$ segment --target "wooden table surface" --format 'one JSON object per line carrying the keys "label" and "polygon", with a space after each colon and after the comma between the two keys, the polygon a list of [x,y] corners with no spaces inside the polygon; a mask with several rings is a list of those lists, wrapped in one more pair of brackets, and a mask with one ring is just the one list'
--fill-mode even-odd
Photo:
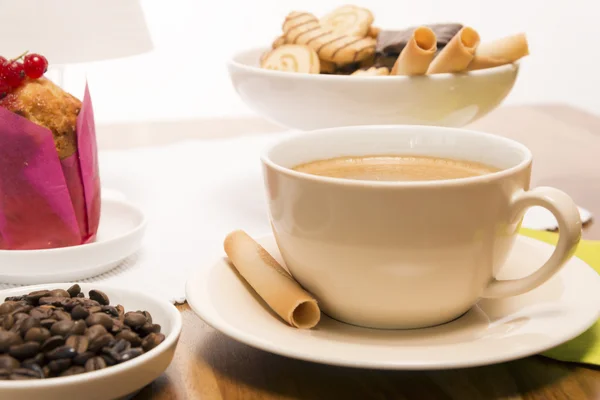
{"label": "wooden table surface", "polygon": [[[173,362],[163,375],[136,395],[135,399],[410,399],[466,399],[530,399],[548,400],[571,399],[600,399],[600,368],[564,363],[538,356],[491,366],[456,370],[419,372],[367,370],[328,366],[291,359],[261,351],[237,342],[214,330],[200,319],[185,304],[180,306],[184,321],[183,332]],[[600,218],[600,118],[563,105],[537,105],[535,106],[503,107],[473,124],[471,128],[491,132],[518,140],[528,146],[534,154],[533,185],[553,186],[568,192],[576,202]],[[276,132],[282,130],[261,119],[237,119],[186,121],[140,125],[123,125],[99,128],[100,148],[127,147],[162,144],[170,141],[198,137],[206,140],[255,132]],[[600,223],[592,223],[585,226],[584,238],[600,239]]]}

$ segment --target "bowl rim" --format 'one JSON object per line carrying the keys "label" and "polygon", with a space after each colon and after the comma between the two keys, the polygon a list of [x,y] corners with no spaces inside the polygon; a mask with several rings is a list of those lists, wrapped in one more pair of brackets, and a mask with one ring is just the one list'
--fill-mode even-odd
{"label": "bowl rim", "polygon": [[65,377],[59,377],[43,379],[19,380],[15,381],[7,380],[0,380],[0,396],[4,390],[17,390],[26,391],[30,388],[35,390],[44,389],[51,389],[62,386],[83,384],[87,381],[94,380],[94,381],[103,380],[126,371],[138,368],[162,354],[170,347],[178,342],[183,326],[181,313],[172,303],[160,297],[153,297],[141,291],[124,288],[111,285],[81,282],[58,283],[42,284],[27,286],[21,286],[8,289],[0,290],[0,303],[4,301],[4,296],[30,292],[36,290],[70,286],[76,283],[87,287],[92,286],[96,289],[108,292],[118,292],[125,293],[129,296],[141,298],[145,301],[155,302],[169,315],[169,319],[173,324],[171,331],[165,336],[165,340],[153,349],[129,361],[99,370]]}
{"label": "bowl rim", "polygon": [[257,56],[256,61],[258,62],[260,53],[268,51],[271,47],[254,47],[246,50],[239,51],[229,58],[227,65],[229,69],[234,68],[240,69],[248,72],[266,76],[270,76],[295,80],[320,80],[334,82],[352,81],[353,82],[365,82],[382,81],[388,84],[392,81],[408,81],[417,79],[436,80],[449,80],[461,77],[481,76],[494,75],[510,72],[518,72],[521,64],[521,60],[495,67],[481,69],[456,73],[444,73],[428,75],[412,76],[391,75],[381,76],[362,76],[323,74],[293,73],[271,70],[240,62],[238,58],[255,53]]}

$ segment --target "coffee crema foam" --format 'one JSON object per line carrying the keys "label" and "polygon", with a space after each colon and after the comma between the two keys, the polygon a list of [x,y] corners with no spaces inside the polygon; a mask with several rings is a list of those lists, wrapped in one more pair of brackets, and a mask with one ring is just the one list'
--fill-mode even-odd
{"label": "coffee crema foam", "polygon": [[358,180],[375,181],[423,181],[456,179],[483,175],[495,172],[499,169],[478,162],[429,156],[397,155],[373,155],[371,156],[347,156],[314,161],[298,165],[292,169],[296,171],[321,176]]}

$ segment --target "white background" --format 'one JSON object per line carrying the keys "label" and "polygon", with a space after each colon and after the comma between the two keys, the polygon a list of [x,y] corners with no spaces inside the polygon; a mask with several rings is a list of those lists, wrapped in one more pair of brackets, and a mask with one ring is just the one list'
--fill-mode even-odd
{"label": "white background", "polygon": [[[226,62],[233,52],[250,47],[269,45],[279,32],[283,18],[290,10],[307,10],[319,16],[345,2],[329,0],[284,1],[280,0],[141,0],[141,5],[154,46],[152,52],[127,58],[66,66],[64,86],[78,96],[81,92],[84,79],[89,78],[98,123],[202,118],[206,117],[247,115],[252,114],[237,97],[228,80]],[[369,7],[374,12],[376,25],[385,28],[401,28],[417,24],[450,21],[461,22],[477,29],[483,41],[524,31],[528,35],[531,54],[523,63],[518,81],[506,104],[556,102],[567,103],[600,114],[600,99],[596,92],[600,85],[600,75],[596,72],[600,40],[599,3],[595,0],[430,0],[408,1],[372,0],[353,3]],[[0,12],[7,11],[14,0],[2,0]],[[32,25],[31,29],[60,29]],[[107,5],[114,0],[104,0]]]}

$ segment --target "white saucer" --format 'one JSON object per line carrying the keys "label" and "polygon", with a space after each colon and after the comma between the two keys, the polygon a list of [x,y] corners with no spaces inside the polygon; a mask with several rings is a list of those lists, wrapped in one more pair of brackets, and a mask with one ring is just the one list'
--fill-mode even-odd
{"label": "white saucer", "polygon": [[[483,300],[465,315],[455,321],[432,328],[413,330],[379,330],[356,327],[339,322],[324,315],[314,330],[301,330],[288,326],[272,313],[228,263],[224,257],[210,265],[202,266],[186,284],[187,301],[193,310],[205,321],[216,329],[241,342],[274,353],[300,359],[333,365],[385,369],[434,369],[476,366],[507,361],[539,353],[575,337],[592,325],[600,316],[600,276],[581,260],[574,258],[553,278],[538,288],[524,295],[498,300]],[[519,237],[511,256],[498,278],[505,279],[525,276],[547,259],[553,248],[547,244],[525,237]],[[273,237],[269,236],[258,240],[278,261],[282,262]]]}
{"label": "white saucer", "polygon": [[95,242],[83,245],[53,249],[39,250],[0,250],[0,282],[11,284],[38,284],[55,282],[80,280],[98,275],[115,267],[123,260],[137,251],[140,247],[146,226],[146,221],[142,212],[135,206],[123,200],[103,195],[100,221],[97,237]]}

